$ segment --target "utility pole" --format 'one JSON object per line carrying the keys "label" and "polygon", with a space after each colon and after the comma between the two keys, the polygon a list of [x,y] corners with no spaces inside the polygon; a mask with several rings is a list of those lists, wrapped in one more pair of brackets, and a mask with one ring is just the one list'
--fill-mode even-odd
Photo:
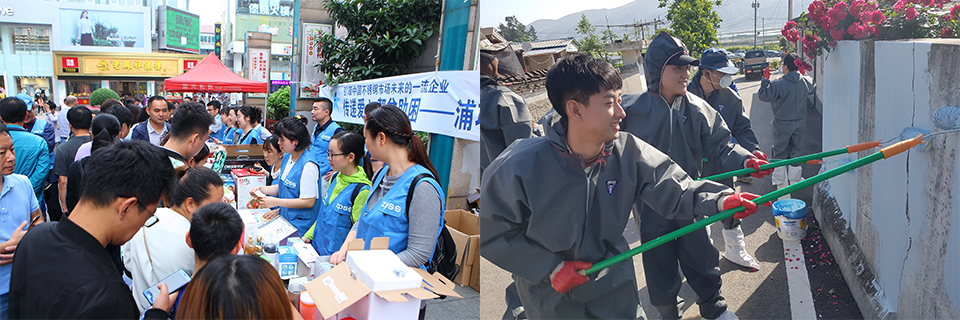
{"label": "utility pole", "polygon": [[754,8],[755,12],[754,27],[754,48],[758,47],[757,46],[757,12],[760,6],[758,0],[753,0],[755,1],[751,4],[752,8]]}
{"label": "utility pole", "polygon": [[794,16],[793,15],[793,0],[788,0],[788,19],[786,20],[790,21]]}
{"label": "utility pole", "polygon": [[761,26],[763,34],[762,33],[761,42],[761,50],[767,50],[765,49],[766,35],[765,22],[765,18],[761,18]]}

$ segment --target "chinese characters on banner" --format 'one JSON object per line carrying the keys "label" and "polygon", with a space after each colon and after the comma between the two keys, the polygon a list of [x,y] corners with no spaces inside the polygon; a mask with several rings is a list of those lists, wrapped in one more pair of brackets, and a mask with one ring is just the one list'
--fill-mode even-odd
{"label": "chinese characters on banner", "polygon": [[[326,76],[317,68],[313,66],[322,62],[322,54],[319,46],[315,44],[321,35],[332,33],[332,26],[327,24],[303,23],[303,30],[302,53],[303,55],[300,73],[299,98],[315,98],[319,96],[327,96],[329,91],[326,87]],[[319,94],[322,90],[325,94]]]}
{"label": "chinese characters on banner", "polygon": [[249,52],[248,71],[249,79],[260,82],[267,82],[269,79],[269,73],[270,51],[269,49],[256,49],[250,48]]}
{"label": "chinese characters on banner", "polygon": [[361,124],[364,106],[371,102],[378,102],[383,105],[394,105],[404,111],[410,119],[413,130],[446,135],[468,140],[479,141],[479,100],[480,96],[479,81],[479,71],[441,71],[399,76],[341,84],[333,88],[333,120]]}

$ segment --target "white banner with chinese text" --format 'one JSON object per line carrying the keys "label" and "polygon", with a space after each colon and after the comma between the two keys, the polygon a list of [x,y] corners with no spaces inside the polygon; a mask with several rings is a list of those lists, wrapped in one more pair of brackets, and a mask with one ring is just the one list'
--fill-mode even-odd
{"label": "white banner with chinese text", "polygon": [[332,119],[338,121],[359,124],[363,124],[363,110],[365,105],[371,102],[378,102],[382,105],[390,104],[398,107],[408,115],[414,130],[451,136],[458,138],[476,141],[480,141],[479,116],[479,71],[440,71],[398,76],[341,84],[333,88],[331,99],[334,103]]}

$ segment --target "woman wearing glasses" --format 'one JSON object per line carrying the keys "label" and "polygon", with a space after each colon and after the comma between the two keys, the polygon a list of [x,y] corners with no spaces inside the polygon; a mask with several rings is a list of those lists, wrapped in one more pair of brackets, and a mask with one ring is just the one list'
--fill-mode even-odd
{"label": "woman wearing glasses", "polygon": [[191,168],[184,166],[177,168],[177,179],[163,203],[171,205],[167,208],[158,208],[155,214],[147,220],[145,224],[130,241],[123,245],[123,264],[130,271],[133,282],[133,295],[142,313],[151,306],[142,293],[147,288],[182,268],[189,274],[193,274],[195,261],[193,250],[186,243],[186,235],[190,228],[190,221],[194,212],[204,205],[219,202],[223,197],[223,183],[218,174],[211,169],[204,167]]}
{"label": "woman wearing glasses", "polygon": [[436,179],[436,171],[430,161],[423,143],[418,136],[413,133],[409,119],[403,111],[393,105],[385,105],[368,114],[364,129],[365,143],[372,157],[383,161],[385,166],[375,174],[370,195],[357,222],[338,251],[331,256],[331,263],[338,264],[345,258],[347,244],[357,238],[362,238],[368,245],[374,237],[389,237],[389,249],[397,254],[406,265],[413,267],[422,267],[431,260],[443,221],[444,195]]}
{"label": "woman wearing glasses", "polygon": [[324,196],[321,209],[318,215],[316,223],[307,232],[303,238],[304,242],[311,243],[321,256],[331,255],[335,252],[339,251],[353,224],[359,216],[362,208],[369,194],[370,182],[368,177],[372,172],[369,159],[365,156],[364,147],[364,138],[359,134],[348,131],[342,131],[332,136],[326,154],[332,170],[337,172],[331,176],[330,184]]}
{"label": "woman wearing glasses", "polygon": [[310,145],[310,136],[305,125],[306,119],[294,117],[286,117],[278,124],[274,130],[278,138],[281,151],[285,153],[281,161],[281,168],[280,183],[269,186],[259,186],[252,188],[251,195],[256,196],[256,190],[266,195],[262,200],[262,207],[280,207],[279,211],[271,211],[263,215],[265,219],[273,219],[278,213],[295,227],[300,235],[304,235],[314,222],[317,213],[321,207],[321,201],[317,200],[319,193],[319,165],[304,153]]}

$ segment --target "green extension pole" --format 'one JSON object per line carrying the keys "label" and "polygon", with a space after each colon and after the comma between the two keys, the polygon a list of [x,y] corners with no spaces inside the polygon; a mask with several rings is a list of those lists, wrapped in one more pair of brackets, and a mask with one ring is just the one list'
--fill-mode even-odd
{"label": "green extension pole", "polygon": [[[810,186],[879,160],[888,158],[907,150],[920,143],[921,135],[915,138],[892,145],[865,157],[806,179],[782,189],[777,190],[754,199],[753,202],[760,204],[772,201],[782,196]],[[606,260],[597,263],[583,273],[585,275],[597,272],[614,264],[630,258],[634,256],[694,231],[726,218],[733,216],[736,212],[745,211],[743,206],[726,210],[702,220],[674,231]]]}
{"label": "green extension pole", "polygon": [[[834,150],[788,159],[773,161],[771,163],[760,166],[760,171],[772,169],[779,167],[795,164],[807,163],[808,161],[820,159],[841,154],[853,153],[870,149],[879,146],[880,140],[873,142],[868,142],[852,145]],[[704,180],[717,181],[731,177],[753,173],[759,171],[753,168],[745,168],[698,179],[696,181]]]}

